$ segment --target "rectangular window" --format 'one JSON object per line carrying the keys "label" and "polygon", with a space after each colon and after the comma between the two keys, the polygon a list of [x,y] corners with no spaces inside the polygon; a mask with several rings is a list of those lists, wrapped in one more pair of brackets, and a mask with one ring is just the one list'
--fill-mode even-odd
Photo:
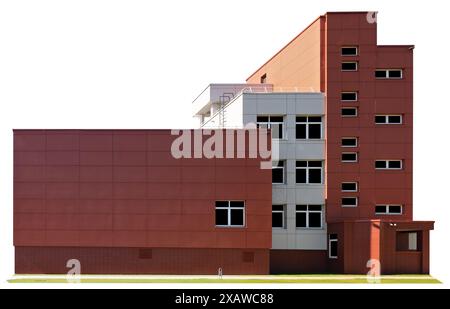
{"label": "rectangular window", "polygon": [[341,201],[342,207],[357,207],[358,205],[358,198],[356,197],[343,197]]}
{"label": "rectangular window", "polygon": [[358,62],[354,61],[352,62],[342,62],[341,66],[341,70],[344,71],[357,71],[358,69]]}
{"label": "rectangular window", "polygon": [[322,116],[297,116],[296,119],[296,139],[322,139]]}
{"label": "rectangular window", "polygon": [[345,137],[341,139],[341,146],[347,148],[354,148],[358,146],[358,138],[354,137]]}
{"label": "rectangular window", "polygon": [[341,191],[344,192],[358,192],[358,183],[356,182],[345,182],[341,184]]}
{"label": "rectangular window", "polygon": [[402,124],[402,115],[376,115],[375,118],[375,123],[378,124]]}
{"label": "rectangular window", "polygon": [[375,168],[377,169],[384,170],[382,169],[391,170],[401,170],[403,167],[403,161],[401,160],[376,160],[375,163]]}
{"label": "rectangular window", "polygon": [[358,101],[358,93],[356,92],[342,92],[341,95],[341,101],[346,102],[354,102]]}
{"label": "rectangular window", "polygon": [[401,232],[397,232],[396,239],[396,246],[397,251],[421,251],[421,241],[422,234],[421,232],[413,231],[399,231]]}
{"label": "rectangular window", "polygon": [[402,213],[402,205],[376,205],[375,210],[375,214],[378,215],[401,215]]}
{"label": "rectangular window", "polygon": [[358,54],[358,47],[356,46],[345,46],[341,48],[341,56],[357,56]]}
{"label": "rectangular window", "polygon": [[245,201],[216,201],[215,210],[216,223],[216,227],[244,227],[245,223]]}
{"label": "rectangular window", "polygon": [[323,165],[322,161],[296,161],[296,184],[322,184],[323,174]]}
{"label": "rectangular window", "polygon": [[275,165],[275,161],[272,166],[272,183],[275,184],[284,184],[285,180],[284,174],[285,166],[285,161],[278,161]]}
{"label": "rectangular window", "polygon": [[341,156],[341,161],[347,163],[351,163],[358,162],[358,154],[356,153],[342,153]]}
{"label": "rectangular window", "polygon": [[285,222],[286,214],[286,210],[285,205],[272,205],[272,228],[284,229],[286,227]]}
{"label": "rectangular window", "polygon": [[329,234],[328,240],[329,239],[328,243],[329,257],[331,259],[337,259],[338,257],[338,235],[336,234]]}
{"label": "rectangular window", "polygon": [[282,139],[283,137],[283,133],[284,117],[282,116],[258,116],[257,119],[257,128],[260,128],[271,129],[273,139]]}
{"label": "rectangular window", "polygon": [[296,227],[299,228],[322,229],[323,213],[323,205],[296,205]]}
{"label": "rectangular window", "polygon": [[341,113],[342,117],[356,117],[358,115],[357,108],[353,107],[349,108],[343,108],[341,109]]}
{"label": "rectangular window", "polygon": [[375,72],[375,77],[378,79],[402,79],[403,77],[403,70],[401,69],[377,69]]}

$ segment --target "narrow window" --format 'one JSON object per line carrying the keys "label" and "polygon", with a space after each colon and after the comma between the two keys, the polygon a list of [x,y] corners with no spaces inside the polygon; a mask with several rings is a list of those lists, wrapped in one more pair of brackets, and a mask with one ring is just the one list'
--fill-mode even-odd
{"label": "narrow window", "polygon": [[283,229],[285,228],[285,219],[286,213],[285,206],[283,205],[273,205],[272,208],[272,228]]}
{"label": "narrow window", "polygon": [[285,179],[284,175],[285,165],[285,161],[279,161],[272,165],[272,183],[275,184],[284,184],[285,181],[283,180]]}
{"label": "narrow window", "polygon": [[332,259],[337,259],[338,257],[338,235],[336,234],[329,234],[329,238],[328,236],[329,241],[328,245],[329,253],[329,258]]}
{"label": "narrow window", "polygon": [[358,205],[358,198],[356,197],[345,197],[341,199],[342,205],[342,207],[357,207]]}
{"label": "narrow window", "polygon": [[341,161],[344,162],[353,163],[358,161],[358,157],[357,153],[342,153],[341,157]]}
{"label": "narrow window", "polygon": [[357,56],[358,54],[358,47],[354,46],[346,46],[341,48],[341,56]]}
{"label": "narrow window", "polygon": [[375,123],[378,124],[402,124],[402,115],[376,115],[375,118]]}
{"label": "narrow window", "polygon": [[282,139],[283,137],[283,128],[284,120],[283,116],[258,116],[257,119],[257,128],[271,129],[273,139]]}
{"label": "narrow window", "polygon": [[378,79],[402,79],[403,77],[403,70],[401,69],[377,69],[375,72],[375,77]]}
{"label": "narrow window", "polygon": [[322,161],[296,161],[296,184],[322,184],[323,166]]}
{"label": "narrow window", "polygon": [[358,183],[356,182],[345,182],[341,184],[341,191],[344,192],[358,192]]}
{"label": "narrow window", "polygon": [[342,62],[341,66],[341,70],[344,71],[357,71],[358,69],[358,63],[356,62]]}
{"label": "narrow window", "polygon": [[260,77],[260,82],[261,84],[265,84],[267,80],[267,74],[265,74]]}
{"label": "narrow window", "polygon": [[358,138],[354,137],[346,137],[341,139],[341,146],[347,148],[354,148],[358,146]]}
{"label": "narrow window", "polygon": [[296,228],[303,228],[318,229],[322,228],[323,222],[322,224],[323,218],[323,205],[296,205]]}
{"label": "narrow window", "polygon": [[376,160],[375,163],[375,168],[378,169],[382,169],[399,170],[403,168],[403,164],[402,160]]}
{"label": "narrow window", "polygon": [[341,95],[341,101],[346,102],[354,102],[358,101],[358,93],[356,92],[342,92]]}
{"label": "narrow window", "polygon": [[356,117],[358,113],[357,112],[357,108],[351,107],[353,108],[343,108],[341,109],[341,113],[342,117]]}
{"label": "narrow window", "polygon": [[245,224],[245,201],[216,201],[215,209],[216,221],[216,227],[243,227]]}
{"label": "narrow window", "polygon": [[322,116],[297,116],[296,119],[296,139],[322,139]]}

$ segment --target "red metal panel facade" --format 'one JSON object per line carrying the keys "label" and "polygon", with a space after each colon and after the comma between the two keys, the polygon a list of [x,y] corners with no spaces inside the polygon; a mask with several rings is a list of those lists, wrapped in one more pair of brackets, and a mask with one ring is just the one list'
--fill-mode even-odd
{"label": "red metal panel facade", "polygon": [[[261,263],[254,270],[260,273],[268,273],[268,251],[271,246],[271,171],[260,169],[261,159],[223,159],[189,158],[175,159],[171,154],[172,141],[176,138],[169,130],[18,130],[14,134],[14,242],[18,264],[15,270],[19,273],[25,272],[22,254],[42,256],[42,252],[67,252],[63,250],[49,251],[48,247],[62,247],[85,248],[81,251],[72,248],[69,252],[83,252],[85,260],[90,255],[85,252],[92,252],[93,260],[102,252],[87,248],[158,248],[161,258],[170,251],[160,248],[188,248],[209,249],[201,259],[212,261],[201,273],[210,273],[213,265],[221,265],[220,254],[209,254],[214,249],[231,249],[236,258],[244,250],[255,250],[259,252],[254,263]],[[245,228],[216,228],[215,223],[215,204],[217,200],[245,200],[246,224]],[[173,273],[165,268],[158,269],[157,263],[148,268],[158,273],[163,271]],[[192,270],[192,261],[188,260],[185,267]],[[239,262],[233,271],[242,272]],[[125,263],[123,273],[130,272]],[[111,266],[114,271],[122,272],[117,267]]]}

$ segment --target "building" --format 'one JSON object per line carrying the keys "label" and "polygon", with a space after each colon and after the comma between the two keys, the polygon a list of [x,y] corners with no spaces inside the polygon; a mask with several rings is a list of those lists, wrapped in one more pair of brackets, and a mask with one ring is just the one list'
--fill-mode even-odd
{"label": "building", "polygon": [[[384,273],[429,273],[429,234],[434,222],[413,221],[412,180],[413,46],[377,46],[376,20],[371,12],[332,12],[321,16],[241,84],[211,84],[192,102],[193,114],[198,120],[198,129],[190,131],[193,136],[217,129],[227,137],[270,129],[274,162],[271,169],[262,169],[263,157],[173,158],[172,147],[175,137],[167,130],[14,130],[14,241],[16,256],[16,273],[67,273],[67,260],[80,260],[82,273],[123,274],[217,274],[220,268],[224,274],[312,273],[362,273],[379,269]],[[250,140],[245,139],[245,147],[251,149]],[[207,137],[202,137],[200,146],[204,147]],[[260,130],[245,129],[252,124]]]}

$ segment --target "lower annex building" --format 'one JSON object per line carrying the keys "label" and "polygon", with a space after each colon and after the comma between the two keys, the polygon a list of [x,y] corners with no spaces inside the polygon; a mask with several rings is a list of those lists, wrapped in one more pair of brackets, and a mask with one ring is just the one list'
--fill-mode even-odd
{"label": "lower annex building", "polygon": [[[264,158],[173,158],[171,147],[176,137],[168,130],[14,130],[14,240],[16,259],[16,273],[67,273],[67,260],[79,259],[83,273],[98,274],[217,274],[219,268],[226,274],[313,273],[341,273],[364,274],[379,264],[382,274],[429,272],[429,233],[435,223],[413,220],[412,182],[412,64],[413,46],[377,46],[376,25],[372,12],[331,12],[320,17],[241,84],[210,84],[193,102],[193,114],[198,120],[198,129],[189,132],[202,136],[201,145],[205,145],[210,129],[219,129],[226,137],[244,132],[247,125],[270,129],[273,150],[278,156],[271,169],[261,169]],[[245,140],[245,148],[251,148],[249,140]]]}

